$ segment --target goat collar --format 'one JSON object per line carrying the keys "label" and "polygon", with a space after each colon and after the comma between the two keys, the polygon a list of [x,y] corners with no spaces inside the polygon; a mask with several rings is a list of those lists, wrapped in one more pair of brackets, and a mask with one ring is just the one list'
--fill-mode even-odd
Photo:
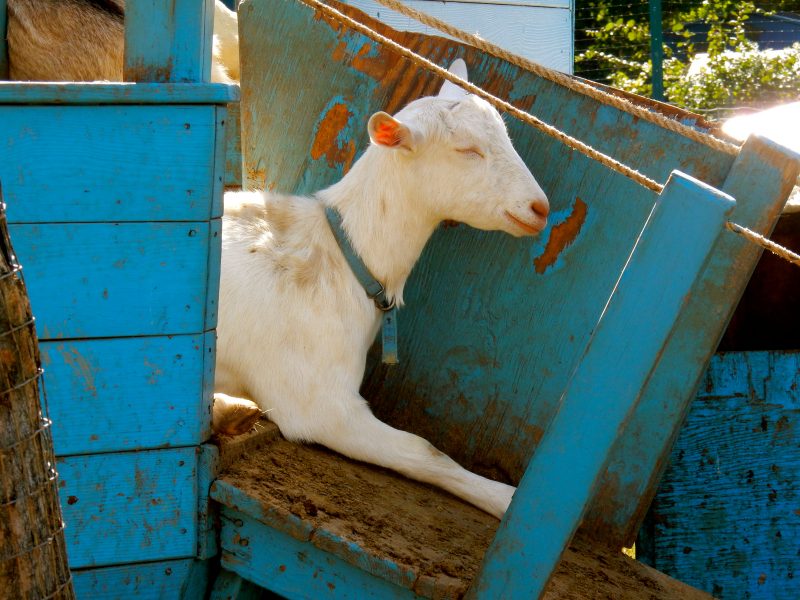
{"label": "goat collar", "polygon": [[352,246],[342,226],[342,219],[340,214],[334,207],[328,206],[324,209],[332,232],[350,268],[369,298],[373,300],[376,306],[383,313],[382,328],[382,361],[386,364],[394,364],[398,363],[397,342],[397,310],[394,298],[390,301],[386,295],[384,286],[374,277]]}

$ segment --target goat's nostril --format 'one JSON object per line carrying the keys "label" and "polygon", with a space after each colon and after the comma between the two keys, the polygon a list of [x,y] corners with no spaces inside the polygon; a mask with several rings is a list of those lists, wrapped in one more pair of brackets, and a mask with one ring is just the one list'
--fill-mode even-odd
{"label": "goat's nostril", "polygon": [[533,200],[529,206],[533,213],[540,217],[545,218],[549,215],[549,205],[546,201],[538,200]]}

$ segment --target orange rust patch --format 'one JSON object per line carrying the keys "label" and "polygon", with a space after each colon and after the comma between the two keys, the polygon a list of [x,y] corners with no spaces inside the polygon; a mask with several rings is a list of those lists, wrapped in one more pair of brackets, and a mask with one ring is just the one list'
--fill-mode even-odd
{"label": "orange rust patch", "polygon": [[246,166],[247,176],[248,182],[255,185],[257,189],[263,189],[266,179],[266,173],[264,168],[257,168],[249,166]]}
{"label": "orange rust patch", "polygon": [[534,261],[535,271],[540,274],[544,273],[547,269],[555,263],[558,257],[566,248],[572,244],[580,232],[586,219],[587,211],[587,205],[577,196],[571,213],[564,222],[553,227],[545,249],[541,256],[537,257]]}
{"label": "orange rust patch", "polygon": [[375,80],[380,81],[385,76],[390,58],[387,51],[382,48],[377,49],[377,56],[367,56],[373,47],[369,43],[365,43],[354,58],[353,63],[354,68]]}
{"label": "orange rust patch", "polygon": [[330,168],[337,164],[341,164],[345,173],[349,170],[355,155],[355,144],[353,140],[349,140],[342,146],[337,144],[336,139],[352,115],[344,103],[336,103],[330,108],[321,122],[311,149],[311,155],[314,160],[318,160],[324,156]]}

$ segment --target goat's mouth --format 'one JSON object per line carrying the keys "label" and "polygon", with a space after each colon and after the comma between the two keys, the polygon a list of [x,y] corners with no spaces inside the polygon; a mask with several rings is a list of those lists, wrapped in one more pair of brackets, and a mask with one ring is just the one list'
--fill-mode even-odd
{"label": "goat's mouth", "polygon": [[530,235],[535,235],[541,232],[544,228],[544,224],[541,225],[537,224],[535,225],[522,220],[516,217],[507,210],[504,210],[504,214],[508,220],[512,222],[515,226]]}

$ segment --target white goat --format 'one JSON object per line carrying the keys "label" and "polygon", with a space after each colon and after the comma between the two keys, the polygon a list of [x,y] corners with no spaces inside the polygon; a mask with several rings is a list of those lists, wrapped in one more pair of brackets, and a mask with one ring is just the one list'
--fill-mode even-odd
{"label": "white goat", "polygon": [[501,518],[516,488],[472,474],[417,435],[394,429],[375,418],[359,393],[367,352],[379,329],[382,315],[351,271],[325,217],[325,206],[333,207],[340,213],[344,229],[352,245],[375,278],[383,284],[389,297],[401,304],[404,284],[429,237],[440,222],[449,218],[486,230],[501,230],[516,236],[533,235],[544,229],[549,208],[545,194],[513,148],[500,115],[488,103],[447,82],[438,97],[416,99],[394,117],[380,111],[370,118],[368,128],[372,144],[342,180],[311,198],[250,192],[227,193],[224,223],[214,422],[225,421],[225,411],[242,396],[255,400],[287,439],[320,443],[347,456],[393,469],[411,478],[434,484]]}

